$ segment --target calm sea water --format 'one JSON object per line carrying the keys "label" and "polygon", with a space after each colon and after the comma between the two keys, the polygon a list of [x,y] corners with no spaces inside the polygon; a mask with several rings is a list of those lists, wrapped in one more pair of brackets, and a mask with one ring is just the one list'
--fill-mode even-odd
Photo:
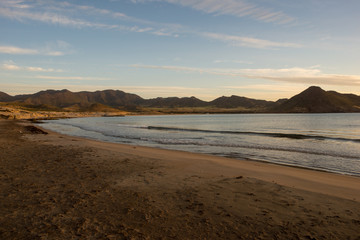
{"label": "calm sea water", "polygon": [[224,156],[234,158],[269,162],[360,176],[360,114],[236,114],[232,115],[178,115],[156,116],[138,116],[64,119],[47,121],[41,126],[65,134],[90,138],[105,141],[186,151]]}

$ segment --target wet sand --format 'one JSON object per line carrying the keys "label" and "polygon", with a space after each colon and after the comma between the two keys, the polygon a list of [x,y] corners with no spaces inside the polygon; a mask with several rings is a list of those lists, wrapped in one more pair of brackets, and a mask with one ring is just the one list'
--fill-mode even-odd
{"label": "wet sand", "polygon": [[61,135],[53,132],[46,134],[31,127],[30,123],[7,120],[0,120],[0,239],[360,239],[360,178],[335,174],[263,163],[244,161],[205,155],[101,142]]}

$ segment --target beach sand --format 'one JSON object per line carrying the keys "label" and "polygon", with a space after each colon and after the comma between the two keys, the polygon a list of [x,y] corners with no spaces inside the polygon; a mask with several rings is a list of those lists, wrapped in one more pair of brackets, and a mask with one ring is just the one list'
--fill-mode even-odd
{"label": "beach sand", "polygon": [[62,135],[50,132],[46,134],[32,127],[30,123],[7,120],[0,120],[0,239],[360,239],[360,178],[264,163],[238,160],[198,154],[101,142]]}

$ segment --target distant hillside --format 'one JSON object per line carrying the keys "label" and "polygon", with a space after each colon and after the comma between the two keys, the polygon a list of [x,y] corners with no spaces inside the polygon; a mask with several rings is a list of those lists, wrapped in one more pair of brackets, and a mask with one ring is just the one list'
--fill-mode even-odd
{"label": "distant hillside", "polygon": [[227,97],[223,96],[216,99],[210,102],[209,105],[214,106],[221,108],[234,108],[241,107],[249,109],[255,109],[253,108],[263,109],[271,107],[275,107],[273,106],[277,103],[263,100],[250,99],[250,98],[236,96],[232,95],[231,97]]}
{"label": "distant hillside", "polygon": [[0,92],[0,102],[5,102],[12,101],[13,99],[13,97],[3,92]]}
{"label": "distant hillside", "polygon": [[80,92],[74,93],[68,90],[63,90],[59,91],[53,90],[49,90],[45,91],[42,91],[29,96],[22,97],[21,102],[28,104],[34,105],[45,104],[54,106],[62,108],[77,105],[81,107],[85,107],[90,106],[95,103],[116,107],[119,106],[125,106],[130,104],[134,104],[142,101],[142,98],[134,94],[125,93],[125,92],[117,90],[110,90],[91,92]]}
{"label": "distant hillside", "polygon": [[349,94],[341,94],[334,91],[325,91],[319,87],[312,86],[307,89],[299,94],[282,103],[278,106],[272,109],[275,111],[282,112],[292,112],[296,113],[300,112],[309,113],[320,113],[343,112],[360,112],[360,96]]}
{"label": "distant hillside", "polygon": [[188,97],[180,98],[176,97],[162,98],[158,97],[160,98],[156,98],[143,101],[142,106],[147,107],[197,107],[204,107],[208,105],[208,103],[194,97]]}
{"label": "distant hillside", "polygon": [[265,109],[266,107],[273,106],[274,102],[269,102],[262,100],[258,100],[242,97],[235,96],[218,98],[210,102],[203,101],[195,97],[185,97],[181,98],[175,97],[147,99],[143,99],[137,95],[123,92],[118,90],[110,90],[91,92],[72,92],[68,90],[46,90],[34,94],[24,95],[19,95],[12,97],[4,93],[4,97],[2,101],[7,102],[14,101],[19,104],[29,106],[33,106],[37,108],[50,109],[54,110],[55,108],[73,111],[95,111],[95,109],[109,110],[112,108],[119,108],[132,111],[141,108],[205,108],[209,107],[222,108],[241,108],[251,112],[251,109]]}
{"label": "distant hillside", "polygon": [[[280,99],[275,102],[262,100],[258,100],[239,96],[221,97],[209,102],[201,100],[195,97],[186,97],[182,98],[174,97],[164,98],[144,99],[137,95],[123,92],[118,90],[108,90],[92,92],[72,92],[68,90],[48,90],[39,92],[34,94],[11,96],[0,91],[0,102],[7,102],[31,108],[47,110],[86,111],[110,112],[120,110],[135,112],[179,112],[183,113],[190,112],[204,113],[209,112],[226,112],[230,113],[243,112],[254,112],[309,113],[346,112],[360,112],[360,96],[349,94],[343,94],[332,91],[325,91],[319,87],[311,87],[289,99]],[[173,111],[173,109],[179,109],[179,111]]]}

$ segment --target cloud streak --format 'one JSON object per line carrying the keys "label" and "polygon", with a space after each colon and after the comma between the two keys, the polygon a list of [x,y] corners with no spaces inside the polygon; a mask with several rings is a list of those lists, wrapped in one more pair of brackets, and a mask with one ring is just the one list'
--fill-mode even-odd
{"label": "cloud streak", "polygon": [[93,81],[110,80],[114,80],[110,78],[93,77],[75,76],[51,76],[43,75],[39,75],[34,77],[32,77],[36,79],[53,80],[75,80],[84,81],[82,80],[89,81]]}
{"label": "cloud streak", "polygon": [[[64,44],[60,44],[58,43],[63,41],[59,41],[55,44],[47,44],[49,45],[43,48],[37,49],[24,48],[15,46],[5,45],[0,45],[0,54],[19,55],[35,55],[56,56],[61,56],[65,55],[70,52],[69,51],[65,49]],[[55,45],[55,49],[51,46],[51,45]],[[62,50],[57,50],[57,48],[59,48]]]}
{"label": "cloud streak", "polygon": [[95,23],[79,19],[76,19],[65,16],[64,15],[50,12],[33,12],[29,11],[30,8],[24,8],[12,6],[12,8],[0,8],[0,15],[11,19],[15,19],[20,21],[29,20],[38,21],[50,24],[56,24],[65,26],[82,27],[108,28],[112,28],[117,27],[105,24]]}
{"label": "cloud streak", "polygon": [[214,60],[214,63],[229,63],[244,64],[254,64],[254,63],[250,61],[236,60],[231,60],[221,59],[217,59],[219,60]]}
{"label": "cloud streak", "polygon": [[302,45],[293,43],[281,42],[277,42],[256,38],[238,36],[223,34],[205,32],[205,33],[200,34],[203,36],[207,38],[218,40],[229,44],[235,46],[243,47],[258,48],[262,49],[291,48],[298,48],[302,47]]}
{"label": "cloud streak", "polygon": [[[14,1],[4,0],[4,2],[0,2],[0,16],[7,18],[24,22],[30,20],[59,26],[79,28],[92,28],[106,30],[145,33],[163,37],[179,37],[184,34],[195,35],[210,39],[219,41],[234,46],[266,49],[289,48],[297,48],[302,46],[294,43],[269,41],[264,39],[242,36],[229,35],[225,34],[199,31],[178,24],[162,23],[132,17],[120,12],[116,12],[104,9],[100,9],[92,6],[78,5],[67,2],[45,1],[36,1],[25,4],[20,1]],[[267,22],[291,22],[291,19],[287,18],[278,12],[273,12],[256,6],[241,0],[224,0],[220,1],[198,0],[162,0],[170,3],[189,7],[212,14],[228,14],[238,16],[248,16],[255,17],[259,20]],[[64,55],[61,51],[47,52],[47,55],[56,56]],[[133,0],[134,3],[141,2],[160,2],[161,0]],[[82,18],[74,18],[73,15],[80,16]],[[120,25],[118,20],[122,20]],[[92,19],[98,19],[97,22]],[[38,52],[32,52],[33,55]],[[28,54],[32,54],[30,50]]]}
{"label": "cloud streak", "polygon": [[261,79],[275,81],[279,82],[300,83],[313,85],[314,84],[334,85],[341,86],[360,86],[360,75],[327,74],[322,72],[322,71],[313,67],[311,68],[300,68],[296,67],[292,68],[274,69],[220,69],[196,68],[180,66],[167,66],[145,65],[132,65],[130,66],[135,68],[158,69],[163,70],[178,71],[188,73],[194,73],[216,75],[234,77],[248,78],[253,79]]}
{"label": "cloud streak", "polygon": [[14,64],[9,63],[5,63],[2,65],[2,69],[6,70],[15,71],[21,70],[21,67],[18,66]]}
{"label": "cloud streak", "polygon": [[36,72],[62,72],[64,71],[60,69],[46,68],[29,66],[23,67],[25,66],[19,66],[14,63],[15,62],[10,61],[6,63],[5,62],[2,66],[2,69],[10,71],[19,71]]}
{"label": "cloud streak", "polygon": [[[28,20],[36,21],[61,26],[79,28],[93,28],[107,30],[112,30],[134,32],[142,33],[144,32],[148,32],[155,35],[167,36],[178,35],[174,33],[183,26],[176,24],[170,24],[153,22],[129,16],[123,13],[110,11],[110,10],[96,8],[92,6],[78,5],[67,2],[45,1],[33,1],[35,2],[25,4],[20,1],[14,1],[4,0],[4,2],[0,2],[0,16],[24,22]],[[131,26],[119,23],[111,19],[119,19],[124,22],[143,25],[142,26],[134,25]],[[105,23],[98,21],[93,21],[95,15],[97,18],[101,18]],[[73,15],[81,16],[81,18],[74,18]]]}
{"label": "cloud streak", "polygon": [[35,49],[19,48],[21,47],[11,46],[0,46],[0,53],[7,54],[24,55],[35,55],[39,54],[39,51]]}
{"label": "cloud streak", "polygon": [[238,17],[248,17],[256,20],[261,22],[281,24],[287,24],[292,23],[296,20],[294,18],[280,11],[273,10],[268,8],[261,7],[253,3],[250,3],[244,0],[223,0],[219,1],[205,0],[132,0],[133,3],[144,2],[166,2],[192,8],[209,14],[218,15],[228,15]]}

